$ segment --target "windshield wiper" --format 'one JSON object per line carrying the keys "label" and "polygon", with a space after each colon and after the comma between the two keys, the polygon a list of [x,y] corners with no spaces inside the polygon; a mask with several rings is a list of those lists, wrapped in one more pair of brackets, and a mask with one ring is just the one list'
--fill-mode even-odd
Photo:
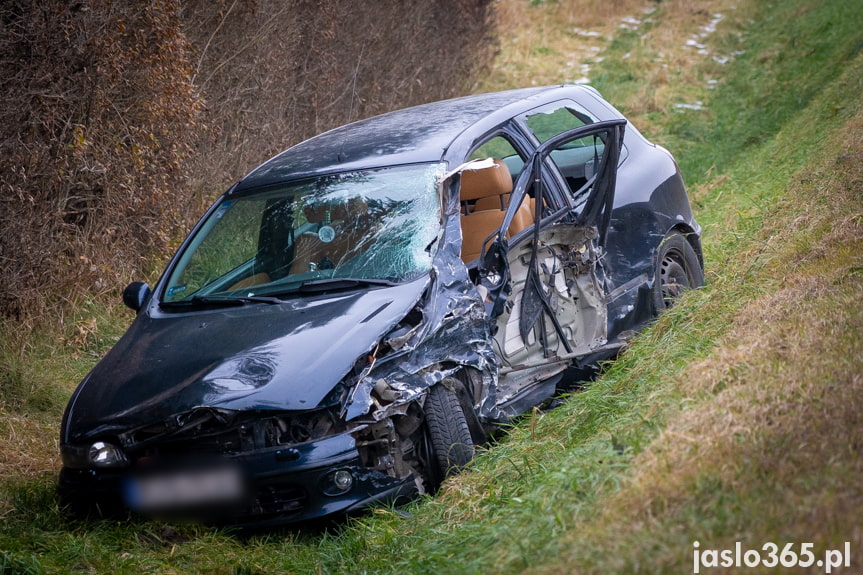
{"label": "windshield wiper", "polygon": [[347,289],[352,289],[360,287],[377,286],[383,286],[390,287],[398,284],[389,280],[372,278],[325,278],[327,279],[308,280],[301,283],[297,289],[299,292],[318,292]]}
{"label": "windshield wiper", "polygon": [[285,302],[277,297],[263,296],[235,296],[231,297],[205,296],[196,295],[186,300],[181,300],[169,302],[161,302],[161,306],[175,307],[208,305],[217,306],[240,306],[249,303],[257,303],[280,304]]}

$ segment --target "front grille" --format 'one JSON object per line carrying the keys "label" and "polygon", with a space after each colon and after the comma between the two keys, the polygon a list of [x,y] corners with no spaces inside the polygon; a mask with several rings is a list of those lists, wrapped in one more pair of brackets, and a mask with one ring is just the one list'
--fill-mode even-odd
{"label": "front grille", "polygon": [[344,430],[344,424],[330,408],[306,412],[283,412],[275,415],[264,412],[248,412],[239,417],[234,414],[228,416],[203,407],[183,416],[183,424],[179,426],[173,421],[168,424],[160,424],[138,429],[125,434],[122,441],[127,453],[136,459],[151,457],[160,458],[183,457],[186,453],[234,455],[277,446],[288,446],[329,437]]}

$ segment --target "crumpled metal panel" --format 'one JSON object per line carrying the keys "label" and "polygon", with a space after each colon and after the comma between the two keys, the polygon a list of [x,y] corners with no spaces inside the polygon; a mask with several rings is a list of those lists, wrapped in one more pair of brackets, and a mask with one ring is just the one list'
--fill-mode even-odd
{"label": "crumpled metal panel", "polygon": [[376,339],[382,337],[417,304],[429,281],[420,280],[379,290],[356,291],[317,301],[295,299],[278,306],[263,305],[155,318],[140,315],[130,329],[78,388],[67,413],[68,428],[74,430],[72,438],[64,436],[64,441],[83,441],[87,438],[162,421],[201,406],[237,410],[311,410],[321,403],[352,368],[358,357],[373,351]]}
{"label": "crumpled metal panel", "polygon": [[461,232],[459,213],[460,207],[457,193],[448,193],[452,178],[441,181],[441,193],[446,199],[446,223],[433,263],[431,283],[419,305],[422,316],[422,320],[402,347],[385,357],[378,358],[373,367],[365,373],[350,396],[345,408],[346,420],[351,421],[367,413],[373,406],[372,390],[376,382],[382,379],[393,389],[400,392],[400,398],[391,405],[399,405],[416,399],[425,390],[465,368],[473,368],[482,375],[481,396],[474,398],[478,415],[483,420],[491,421],[499,419],[495,397],[499,363],[493,350],[488,318],[483,300],[469,276],[460,254]]}

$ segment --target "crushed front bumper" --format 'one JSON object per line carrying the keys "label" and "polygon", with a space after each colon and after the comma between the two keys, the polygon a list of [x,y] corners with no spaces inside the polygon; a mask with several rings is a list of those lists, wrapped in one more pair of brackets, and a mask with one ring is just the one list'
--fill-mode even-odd
{"label": "crushed front bumper", "polygon": [[[418,491],[413,476],[397,478],[363,465],[353,437],[346,433],[309,443],[287,447],[268,448],[248,453],[237,454],[222,460],[238,469],[247,488],[246,495],[241,502],[221,508],[199,500],[194,507],[163,508],[157,513],[138,509],[130,495],[130,487],[141,477],[139,467],[120,469],[62,469],[58,490],[62,501],[80,510],[84,504],[97,504],[103,509],[130,508],[148,515],[183,514],[217,523],[248,527],[259,527],[308,521],[357,511],[375,503],[405,500],[415,497]],[[173,473],[159,470],[167,478]]]}

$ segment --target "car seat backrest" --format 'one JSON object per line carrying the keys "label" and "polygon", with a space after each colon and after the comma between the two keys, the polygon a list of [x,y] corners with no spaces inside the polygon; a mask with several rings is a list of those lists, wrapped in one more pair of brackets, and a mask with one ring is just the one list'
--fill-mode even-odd
{"label": "car seat backrest", "polygon": [[506,209],[508,206],[511,198],[511,194],[505,194],[505,195],[490,197],[485,197],[477,199],[473,207],[472,211],[495,210]]}
{"label": "car seat backrest", "polygon": [[[512,177],[506,165],[500,159],[494,159],[494,166],[478,170],[466,170],[461,175],[460,199],[465,208],[461,217],[462,237],[462,246],[461,255],[464,262],[468,263],[480,256],[486,239],[502,225],[513,187]],[[507,238],[532,224],[533,219],[529,203],[525,201],[519,208],[507,232]]]}
{"label": "car seat backrest", "polygon": [[477,170],[466,170],[461,173],[460,201],[464,202],[476,200],[483,198],[491,198],[511,193],[513,187],[512,178],[508,169],[502,160],[494,158],[494,166]]}

